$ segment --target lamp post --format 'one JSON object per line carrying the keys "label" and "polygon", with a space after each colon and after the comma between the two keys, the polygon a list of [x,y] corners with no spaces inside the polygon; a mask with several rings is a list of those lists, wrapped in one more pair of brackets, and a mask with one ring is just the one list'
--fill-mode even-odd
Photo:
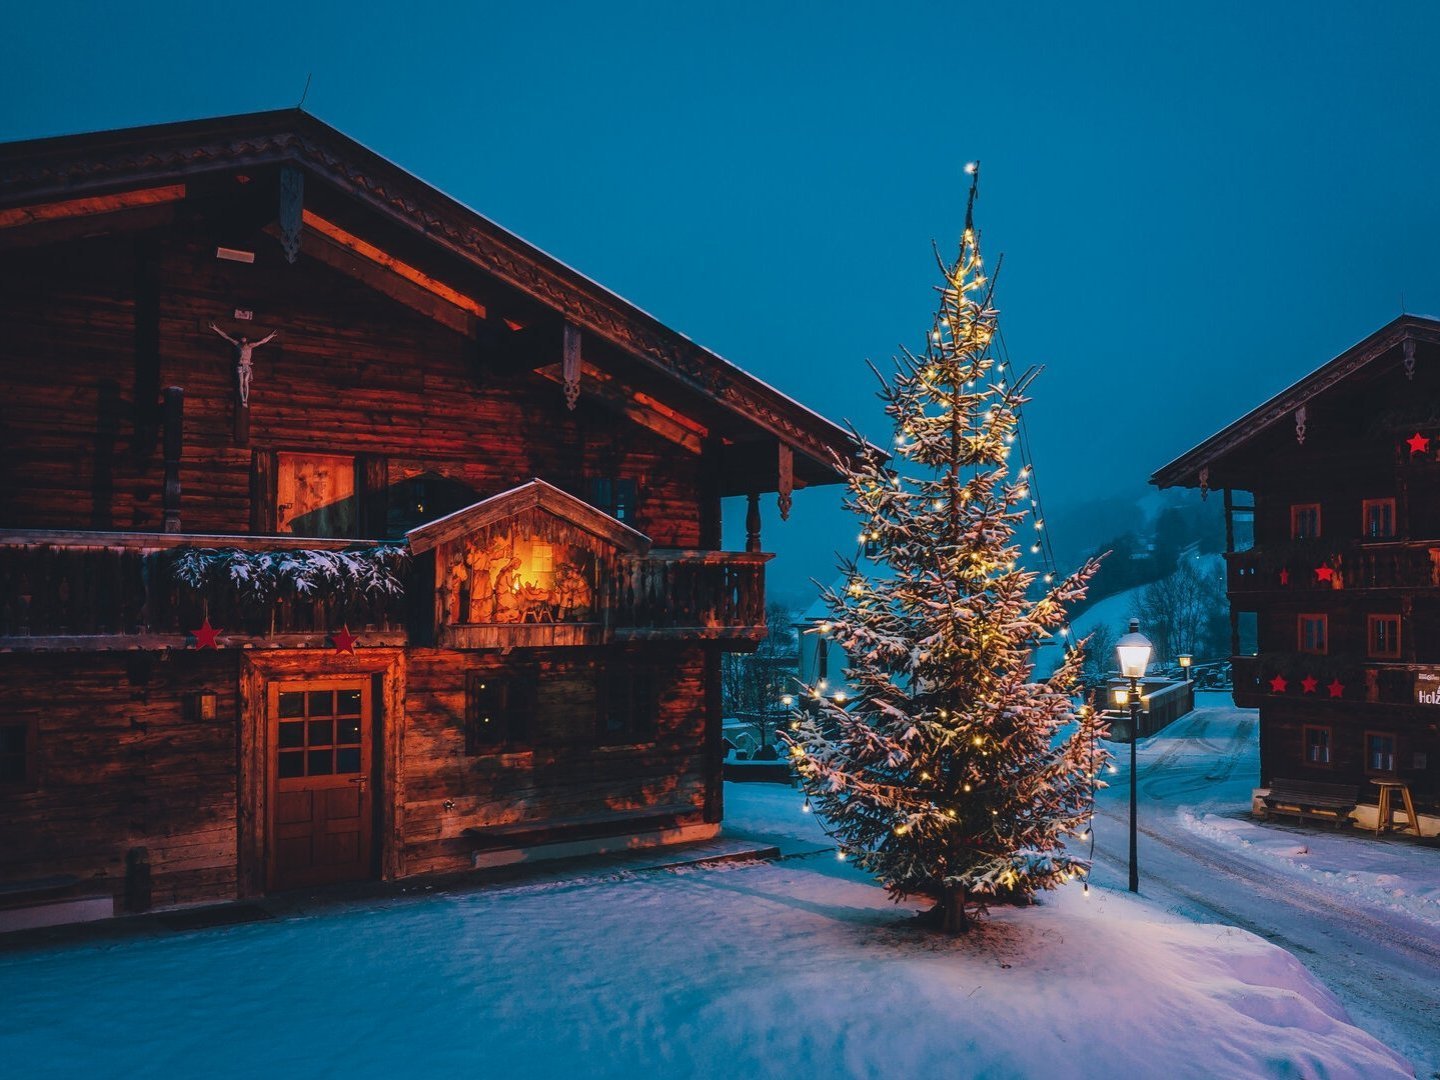
{"label": "lamp post", "polygon": [[1191,681],[1191,667],[1193,660],[1192,654],[1183,653],[1178,656],[1178,662],[1182,669],[1187,683]]}
{"label": "lamp post", "polygon": [[1129,892],[1138,893],[1137,827],[1137,749],[1140,708],[1140,679],[1144,674],[1152,652],[1152,643],[1139,632],[1139,619],[1131,619],[1128,633],[1118,640],[1116,649],[1121,675],[1129,680],[1130,738],[1130,817],[1129,840]]}

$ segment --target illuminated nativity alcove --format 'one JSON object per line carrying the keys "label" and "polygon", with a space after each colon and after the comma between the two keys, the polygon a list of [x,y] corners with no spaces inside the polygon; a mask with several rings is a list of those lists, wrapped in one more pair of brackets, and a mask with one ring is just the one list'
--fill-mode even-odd
{"label": "illuminated nativity alcove", "polygon": [[516,644],[585,644],[591,641],[584,628],[604,623],[620,560],[648,554],[650,539],[605,513],[543,481],[535,480],[410,531],[406,538],[416,556],[434,552],[435,622],[437,644],[461,648],[483,648]]}

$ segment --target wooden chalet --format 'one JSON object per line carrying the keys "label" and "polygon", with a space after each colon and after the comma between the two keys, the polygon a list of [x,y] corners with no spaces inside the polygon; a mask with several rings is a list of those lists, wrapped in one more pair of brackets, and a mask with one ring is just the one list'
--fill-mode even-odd
{"label": "wooden chalet", "polygon": [[[130,908],[214,901],[331,882],[400,878],[592,849],[704,839],[722,819],[719,654],[753,649],[766,630],[759,496],[777,492],[782,518],[794,487],[837,482],[833,460],[856,449],[846,432],[302,111],[283,111],[0,145],[0,810],[0,896],[95,894]],[[721,504],[726,496],[748,496],[746,551],[721,551]]]}
{"label": "wooden chalet", "polygon": [[1376,780],[1403,781],[1412,789],[1422,809],[1440,802],[1440,436],[1440,320],[1407,315],[1398,318],[1154,474],[1152,484],[1224,491],[1235,702],[1260,709],[1261,785],[1283,780],[1355,785],[1362,801],[1376,802]]}

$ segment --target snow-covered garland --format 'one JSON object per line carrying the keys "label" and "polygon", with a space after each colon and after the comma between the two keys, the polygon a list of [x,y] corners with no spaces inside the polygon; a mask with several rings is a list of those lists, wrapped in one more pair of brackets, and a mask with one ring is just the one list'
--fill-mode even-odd
{"label": "snow-covered garland", "polygon": [[244,603],[265,604],[282,595],[306,599],[375,599],[400,596],[405,591],[401,574],[411,558],[407,549],[399,545],[383,544],[340,551],[312,549],[253,551],[230,548],[211,549],[181,548],[171,554],[171,573],[176,582],[199,592],[214,586],[231,586]]}
{"label": "snow-covered garland", "polygon": [[1073,706],[1083,652],[1072,649],[1050,679],[1032,683],[1031,649],[1042,640],[1067,633],[1065,606],[1081,597],[1098,564],[1093,561],[1058,582],[1048,572],[1037,599],[1029,594],[1039,575],[1024,568],[1014,536],[1017,524],[1038,507],[1028,463],[1010,480],[1008,463],[1030,374],[1009,385],[991,355],[998,321],[972,218],[977,186],[972,183],[960,253],[954,265],[942,264],[941,302],[924,353],[905,351],[881,395],[897,428],[897,461],[919,467],[906,476],[875,451],[840,465],[849,480],[847,507],[862,518],[862,537],[893,574],[869,579],[855,560],[844,564],[845,588],[824,593],[835,615],[829,631],[851,660],[845,676],[857,692],[847,703],[825,697],[820,687],[810,687],[811,710],[797,716],[789,740],[805,791],[846,856],[881,879],[894,896],[930,895],[947,929],[965,928],[967,901],[1004,896],[1024,897],[1089,872],[1089,860],[1066,851],[1064,837],[1088,834],[1095,786],[1106,756],[1096,741],[1101,721],[1092,708]]}

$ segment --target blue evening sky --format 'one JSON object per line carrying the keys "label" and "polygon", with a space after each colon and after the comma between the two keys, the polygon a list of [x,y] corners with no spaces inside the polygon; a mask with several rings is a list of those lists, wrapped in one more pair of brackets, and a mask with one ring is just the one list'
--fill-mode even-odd
{"label": "blue evening sky", "polygon": [[[1051,510],[1142,484],[1149,473],[1399,313],[1440,313],[1440,69],[1429,56],[1440,37],[1440,5],[1403,3],[1015,4],[655,4],[73,3],[10,5],[0,46],[0,140],[292,106],[313,72],[306,109],[809,405],[888,440],[863,360],[885,360],[900,342],[921,343],[932,302],[931,239],[953,245],[963,210],[963,162],[984,161],[979,217],[989,258],[1005,253],[998,300],[1012,359],[1047,366],[1027,413],[1042,489]],[[854,525],[837,512],[834,488],[801,494],[788,526],[766,505],[766,547],[781,552],[771,580],[795,599],[808,576],[831,577],[832,550],[853,548]]]}

